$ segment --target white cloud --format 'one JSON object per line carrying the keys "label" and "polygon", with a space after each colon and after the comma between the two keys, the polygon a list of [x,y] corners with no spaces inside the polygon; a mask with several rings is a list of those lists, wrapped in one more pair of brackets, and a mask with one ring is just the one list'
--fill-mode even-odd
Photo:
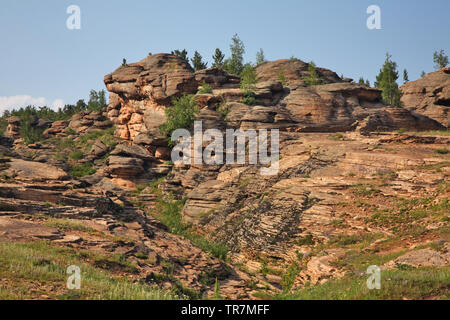
{"label": "white cloud", "polygon": [[63,108],[65,104],[63,100],[61,99],[58,99],[54,100],[51,106],[52,109],[57,110],[59,108]]}
{"label": "white cloud", "polygon": [[64,102],[62,99],[58,99],[54,100],[50,105],[49,101],[43,97],[32,97],[28,95],[18,95],[16,96],[0,96],[0,115],[2,115],[5,110],[10,110],[28,106],[28,105],[32,105],[38,107],[43,106],[47,106],[55,110],[59,108],[64,106]]}

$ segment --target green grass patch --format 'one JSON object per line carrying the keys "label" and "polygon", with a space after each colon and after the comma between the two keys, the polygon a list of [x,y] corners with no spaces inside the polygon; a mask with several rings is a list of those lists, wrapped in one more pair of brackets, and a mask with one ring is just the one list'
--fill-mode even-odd
{"label": "green grass patch", "polygon": [[356,195],[370,197],[379,194],[381,191],[370,184],[358,184],[351,187],[352,192]]}
{"label": "green grass patch", "polygon": [[94,228],[90,227],[89,227],[79,222],[74,221],[67,219],[50,218],[43,224],[46,225],[46,226],[56,228],[63,231],[79,231],[89,233],[93,233],[97,232]]}
{"label": "green grass patch", "polygon": [[336,279],[311,287],[304,288],[293,293],[280,295],[275,297],[276,299],[291,300],[389,300],[414,299],[414,300],[425,299],[432,297],[439,297],[442,299],[449,299],[450,276],[450,267],[442,268],[424,268],[408,270],[381,270],[381,290],[368,290],[366,283],[368,275],[348,275],[341,279]]}
{"label": "green grass patch", "polygon": [[[0,273],[3,279],[8,279],[7,284],[0,286],[0,299],[39,299],[43,293],[52,299],[111,300],[153,300],[180,299],[174,293],[139,283],[134,283],[122,275],[114,272],[110,269],[95,267],[95,263],[102,260],[111,261],[121,260],[119,258],[102,256],[84,251],[53,246],[46,242],[38,242],[28,243],[0,242]],[[70,265],[80,266],[81,272],[81,289],[71,291],[66,288],[66,283],[69,276],[66,271]],[[90,264],[94,261],[94,266]]]}
{"label": "green grass patch", "polygon": [[449,150],[445,148],[438,148],[439,149],[435,149],[434,153],[435,151],[436,154],[445,155],[449,153]]}
{"label": "green grass patch", "polygon": [[204,251],[207,252],[220,259],[225,260],[229,250],[226,245],[221,243],[212,241],[201,235],[194,232],[191,226],[183,223],[182,218],[181,211],[184,205],[184,201],[177,201],[170,198],[172,197],[165,197],[160,195],[155,209],[153,213],[153,216],[163,223],[168,228],[169,232],[182,236],[190,240],[198,247]]}
{"label": "green grass patch", "polygon": [[71,171],[70,169],[70,174],[75,177],[82,177],[91,175],[95,173],[97,171],[93,168],[92,167],[92,163],[88,163],[89,162],[79,165],[72,166]]}
{"label": "green grass patch", "polygon": [[69,153],[69,158],[73,159],[74,160],[78,160],[82,159],[84,155],[82,151],[76,151],[74,152],[70,154]]}

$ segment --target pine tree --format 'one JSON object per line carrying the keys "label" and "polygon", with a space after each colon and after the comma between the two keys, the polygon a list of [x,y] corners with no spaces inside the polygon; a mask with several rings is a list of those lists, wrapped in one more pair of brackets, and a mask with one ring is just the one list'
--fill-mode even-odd
{"label": "pine tree", "polygon": [[323,83],[324,82],[320,79],[316,69],[315,63],[312,61],[311,61],[308,66],[308,68],[309,76],[307,76],[303,77],[303,81],[309,86],[318,85]]}
{"label": "pine tree", "polygon": [[438,70],[447,66],[449,62],[448,56],[445,55],[444,50],[440,50],[439,54],[436,50],[433,55],[433,60],[435,64],[435,69]]}
{"label": "pine tree", "polygon": [[229,73],[236,75],[240,75],[244,67],[244,61],[243,56],[245,52],[245,47],[243,43],[239,37],[236,33],[232,38],[232,42],[230,46],[231,54],[231,58],[225,60],[224,67]]}
{"label": "pine tree", "polygon": [[403,79],[404,83],[410,82],[409,81],[408,73],[406,69],[404,69],[403,74]]}
{"label": "pine tree", "polygon": [[181,58],[187,62],[189,62],[188,53],[186,49],[181,50],[183,51],[177,50],[175,50],[171,52],[171,54],[177,56]]}
{"label": "pine tree", "polygon": [[216,48],[215,53],[213,57],[213,61],[212,67],[217,68],[218,68],[222,69],[224,65],[224,58],[225,56],[219,48]]}
{"label": "pine tree", "polygon": [[241,89],[245,91],[246,92],[255,90],[254,86],[258,81],[258,79],[255,68],[250,64],[246,64],[241,74]]}
{"label": "pine tree", "polygon": [[361,85],[365,85],[365,81],[362,76],[361,78],[360,76],[358,83]]}
{"label": "pine tree", "polygon": [[127,66],[127,60],[124,58],[123,57],[122,66]]}
{"label": "pine tree", "polygon": [[399,89],[396,81],[398,78],[397,64],[391,60],[392,56],[387,53],[385,62],[381,69],[379,74],[376,78],[375,87],[376,87],[382,90],[382,97],[384,102],[393,106],[397,107],[401,107],[400,97],[401,99],[401,93]]}
{"label": "pine tree", "polygon": [[366,80],[365,85],[368,87],[372,86],[370,85],[370,81],[368,80]]}
{"label": "pine tree", "polygon": [[194,56],[191,60],[194,70],[197,71],[202,70],[207,68],[207,63],[203,62],[202,57],[197,51],[195,51]]}
{"label": "pine tree", "polygon": [[425,71],[422,71],[421,74],[421,78],[425,77],[426,75]]}
{"label": "pine tree", "polygon": [[264,53],[262,48],[257,52],[256,57],[256,65],[258,65],[262,63],[266,62]]}

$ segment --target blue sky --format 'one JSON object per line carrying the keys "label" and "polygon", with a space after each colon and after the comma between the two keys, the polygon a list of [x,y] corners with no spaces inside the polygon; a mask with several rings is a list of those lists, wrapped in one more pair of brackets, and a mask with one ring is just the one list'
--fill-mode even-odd
{"label": "blue sky", "polygon": [[[316,64],[357,80],[361,76],[373,82],[384,60],[386,51],[390,51],[400,70],[407,69],[411,80],[418,78],[422,70],[429,72],[433,71],[432,53],[443,48],[450,55],[450,0],[409,1],[397,0],[320,0],[229,0],[225,1],[207,0],[184,1],[180,0],[164,1],[66,0],[2,0],[0,14],[0,113],[9,106],[29,104],[56,106],[66,103],[75,103],[79,98],[87,99],[90,89],[104,89],[103,77],[117,68],[125,57],[128,62],[139,61],[149,53],[169,52],[174,49],[186,48],[191,56],[196,49],[209,61],[217,46],[228,55],[230,39],[237,32],[245,44],[247,61],[254,61],[257,50],[263,48],[267,60],[274,60],[294,56],[305,61],[313,60]],[[366,27],[367,7],[373,4],[380,6],[382,30],[370,30]],[[81,30],[70,30],[66,28],[67,7],[74,4],[81,8]]]}

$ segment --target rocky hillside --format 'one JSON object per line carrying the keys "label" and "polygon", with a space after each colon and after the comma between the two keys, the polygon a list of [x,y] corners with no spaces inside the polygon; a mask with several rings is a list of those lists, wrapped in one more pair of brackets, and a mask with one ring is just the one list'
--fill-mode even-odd
{"label": "rocky hillside", "polygon": [[[0,260],[0,295],[58,298],[67,295],[61,271],[49,287],[43,279],[51,264],[66,268],[54,249],[84,252],[73,259],[96,272],[106,271],[114,278],[151,296],[174,298],[220,297],[230,299],[287,298],[380,298],[409,299],[448,298],[449,278],[449,214],[450,138],[445,121],[447,83],[440,78],[449,76],[446,69],[404,86],[403,108],[383,104],[380,91],[339,77],[330,69],[316,68],[321,85],[310,86],[303,80],[308,74],[308,64],[296,59],[261,63],[255,70],[259,80],[253,87],[251,101],[240,87],[240,78],[215,67],[196,72],[181,58],[167,54],[154,54],[137,63],[122,66],[104,78],[111,102],[104,112],[82,112],[67,121],[49,123],[41,142],[29,145],[23,144],[17,119],[10,119],[5,138],[0,139],[0,250],[4,256],[32,249],[42,277],[25,273],[18,283],[5,261]],[[194,94],[199,108],[197,119],[203,121],[203,129],[280,129],[280,158],[278,175],[261,177],[258,165],[173,165],[170,155],[171,149],[159,129],[173,100],[184,94]],[[377,292],[365,289],[366,270],[369,265],[379,265],[390,282]],[[77,297],[86,298],[99,293],[99,287],[94,285]],[[122,298],[136,298],[136,292],[124,292]],[[8,247],[10,241],[26,247]],[[16,295],[11,293],[15,287],[21,288]]]}

